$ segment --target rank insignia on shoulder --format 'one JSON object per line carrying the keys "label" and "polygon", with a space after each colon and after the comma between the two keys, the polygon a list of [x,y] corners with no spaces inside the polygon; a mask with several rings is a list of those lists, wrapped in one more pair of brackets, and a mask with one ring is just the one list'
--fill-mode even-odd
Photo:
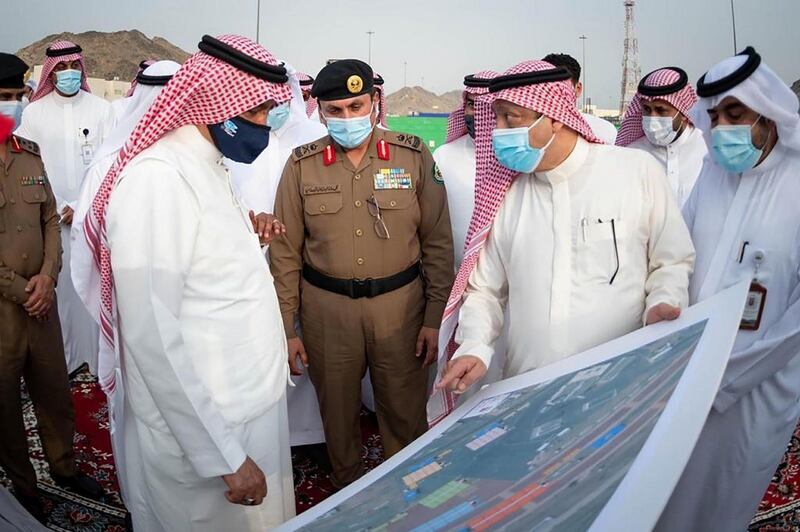
{"label": "rank insignia on shoulder", "polygon": [[44,185],[48,182],[46,176],[42,175],[43,176],[27,176],[21,178],[21,186],[27,186]]}
{"label": "rank insignia on shoulder", "polygon": [[321,145],[315,142],[310,143],[299,146],[293,150],[293,156],[294,160],[300,160],[315,154],[319,152],[321,148]]}
{"label": "rank insignia on shoulder", "polygon": [[374,176],[374,190],[408,190],[413,189],[412,173],[406,172],[404,168],[381,168]]}
{"label": "rank insignia on shoulder", "polygon": [[378,156],[380,160],[388,161],[390,158],[390,150],[389,145],[384,139],[380,139],[377,144],[377,150]]}
{"label": "rank insignia on shoulder", "polygon": [[336,162],[336,153],[333,145],[329,144],[324,148],[323,160],[324,166],[329,166]]}
{"label": "rank insignia on shoulder", "polygon": [[444,179],[442,174],[437,164],[434,162],[432,170],[432,178],[434,182],[440,185],[444,185]]}

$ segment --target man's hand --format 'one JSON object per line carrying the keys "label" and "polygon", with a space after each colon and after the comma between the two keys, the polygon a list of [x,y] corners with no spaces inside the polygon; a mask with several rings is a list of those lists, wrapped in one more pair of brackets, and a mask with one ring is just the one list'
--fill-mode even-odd
{"label": "man's hand", "polygon": [[465,355],[452,360],[447,364],[446,371],[443,378],[436,386],[437,389],[447,389],[458,394],[465,392],[471,386],[485,375],[487,371],[486,365],[477,357],[470,355]]}
{"label": "man's hand", "polygon": [[55,293],[54,289],[55,283],[54,279],[45,274],[38,274],[31,278],[25,288],[25,291],[30,294],[29,299],[22,305],[31,317],[41,319],[47,316],[53,305]]}
{"label": "man's hand", "polygon": [[438,341],[439,331],[436,329],[426,327],[422,327],[418,336],[416,347],[416,357],[420,358],[424,353],[425,357],[423,364],[423,367],[428,367],[437,359],[438,351]]}
{"label": "man's hand", "polygon": [[267,496],[268,490],[265,476],[261,470],[249,456],[234,474],[221,476],[229,489],[225,494],[226,499],[231,503],[252,506],[260,505],[265,497]]}
{"label": "man's hand", "polygon": [[249,216],[255,233],[257,234],[262,245],[268,245],[276,237],[286,233],[286,228],[274,215],[265,213],[260,213],[256,216],[251,209]]}
{"label": "man's hand", "polygon": [[666,303],[659,303],[650,310],[647,315],[646,325],[651,325],[663,321],[671,321],[677,319],[680,315],[681,311],[679,307],[672,306]]}
{"label": "man's hand", "polygon": [[[308,366],[308,358],[302,341],[298,336],[287,340],[288,348],[288,361],[291,374],[296,376],[304,374],[303,368]],[[297,360],[299,356],[301,362],[299,364]]]}
{"label": "man's hand", "polygon": [[61,223],[67,225],[71,225],[73,220],[74,210],[68,206],[65,206],[61,214]]}

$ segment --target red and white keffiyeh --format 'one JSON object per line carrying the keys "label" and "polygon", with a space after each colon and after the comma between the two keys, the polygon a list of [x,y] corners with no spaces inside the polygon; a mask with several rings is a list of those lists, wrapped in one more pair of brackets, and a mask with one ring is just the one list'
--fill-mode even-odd
{"label": "red and white keffiyeh", "polygon": [[[307,74],[301,72],[297,72],[297,77],[300,83],[302,93],[303,92],[310,92],[314,79]],[[306,114],[309,118],[317,109],[318,105],[317,99],[309,96],[308,100],[305,101]]]}
{"label": "red and white keffiyeh", "polygon": [[[55,86],[52,79],[52,73],[57,64],[61,62],[66,62],[79,61],[81,70],[81,89],[87,92],[91,92],[88,82],[82,52],[78,52],[52,57],[48,55],[45,60],[39,81],[38,87],[29,100],[33,102],[45,96],[55,90]],[[61,40],[63,41],[55,41],[48,46],[47,51],[53,51],[62,50],[79,47],[70,41]]]}
{"label": "red and white keffiyeh", "polygon": [[[452,142],[462,137],[468,133],[464,119],[466,100],[466,93],[472,94],[476,96],[484,95],[488,93],[488,87],[479,87],[465,86],[462,96],[462,101],[460,106],[450,114],[448,118],[446,139],[445,144]],[[483,70],[473,75],[475,79],[491,79],[499,75],[496,71],[490,70]]]}
{"label": "red and white keffiyeh", "polygon": [[[637,92],[629,105],[621,124],[616,140],[616,146],[627,146],[645,135],[642,126],[642,100],[651,101],[658,99],[663,100],[676,107],[684,117],[689,118],[690,111],[697,101],[697,97],[691,84],[687,83],[683,88],[671,94],[660,96],[647,96]],[[642,83],[649,87],[662,87],[671,85],[678,82],[680,75],[677,71],[669,68],[663,68],[654,71],[644,77]]]}
{"label": "red and white keffiyeh", "polygon": [[[496,118],[492,109],[493,102],[502,99],[543,114],[575,131],[589,142],[602,144],[601,140],[595,136],[590,127],[580,114],[575,104],[574,88],[569,80],[548,82],[504,89],[481,97],[476,100],[476,171],[475,204],[466,239],[464,258],[454,283],[444,312],[440,334],[440,346],[446,346],[439,351],[437,383],[441,378],[445,367],[457,348],[453,339],[464,292],[497,213],[510,186],[519,174],[500,165],[495,156],[492,145],[491,136],[496,126]],[[428,417],[431,426],[436,424],[452,411],[455,405],[455,394],[444,390],[435,390],[428,403]],[[542,61],[525,61],[503,72],[502,76],[551,70],[555,68],[552,64]]]}
{"label": "red and white keffiyeh", "polygon": [[[168,83],[135,128],[100,186],[84,223],[85,235],[99,271],[101,304],[100,315],[101,342],[98,369],[99,382],[107,394],[112,394],[115,388],[115,358],[114,351],[116,323],[113,280],[110,253],[106,237],[106,209],[116,181],[126,166],[140,153],[171,131],[190,124],[203,125],[218,123],[242,113],[272,99],[281,104],[291,100],[291,90],[288,84],[280,84],[266,81],[202,52],[197,52],[189,58]],[[271,65],[279,65],[278,61],[262,46],[244,37],[224,34],[219,40],[252,58]]]}
{"label": "red and white keffiyeh", "polygon": [[388,129],[386,121],[387,112],[386,107],[386,97],[384,87],[384,80],[381,75],[373,71],[374,83],[374,87],[379,96],[379,114],[377,119],[379,124],[385,129]]}
{"label": "red and white keffiyeh", "polygon": [[124,97],[129,97],[133,95],[138,84],[137,78],[146,68],[154,64],[157,61],[154,59],[148,59],[140,63],[138,68],[137,73],[133,78],[131,82],[130,86]]}

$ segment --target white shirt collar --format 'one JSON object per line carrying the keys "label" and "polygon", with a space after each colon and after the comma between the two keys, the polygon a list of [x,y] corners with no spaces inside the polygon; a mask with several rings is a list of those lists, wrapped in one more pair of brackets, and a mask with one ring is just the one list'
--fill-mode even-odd
{"label": "white shirt collar", "polygon": [[583,165],[589,153],[589,142],[579,135],[576,144],[573,150],[567,158],[559,165],[554,169],[542,172],[535,172],[534,176],[539,179],[552,183],[556,183],[564,181],[577,172]]}

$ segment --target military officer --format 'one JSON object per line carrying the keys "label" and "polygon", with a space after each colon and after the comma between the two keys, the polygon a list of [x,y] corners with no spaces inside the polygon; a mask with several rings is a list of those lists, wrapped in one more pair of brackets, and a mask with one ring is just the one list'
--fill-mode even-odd
{"label": "military officer", "polygon": [[[0,435],[0,463],[11,481],[18,500],[37,518],[42,519],[40,503],[37,497],[35,472],[29,459],[20,392],[20,380],[23,376],[36,411],[41,439],[52,477],[59,485],[72,488],[84,495],[99,497],[103,493],[99,485],[87,476],[76,472],[73,449],[74,417],[54,289],[61,265],[61,243],[56,201],[46,175],[37,144],[10,134],[9,114],[0,114]],[[0,97],[5,101],[20,101],[24,92],[23,75],[29,67],[17,57],[9,54],[0,54]]]}
{"label": "military officer", "polygon": [[[358,60],[341,60],[324,67],[317,77],[311,95],[319,100],[321,117],[330,135],[295,149],[284,170],[277,194],[275,214],[287,226],[287,234],[271,244],[269,254],[288,340],[290,369],[297,375],[306,366],[318,395],[335,487],[343,487],[360,477],[364,471],[360,456],[360,381],[368,367],[375,395],[379,427],[387,457],[393,455],[426,430],[427,368],[436,358],[440,322],[453,279],[453,247],[445,188],[429,151],[419,137],[376,128],[378,99],[370,66]],[[299,314],[303,339],[296,336],[295,316]]]}

